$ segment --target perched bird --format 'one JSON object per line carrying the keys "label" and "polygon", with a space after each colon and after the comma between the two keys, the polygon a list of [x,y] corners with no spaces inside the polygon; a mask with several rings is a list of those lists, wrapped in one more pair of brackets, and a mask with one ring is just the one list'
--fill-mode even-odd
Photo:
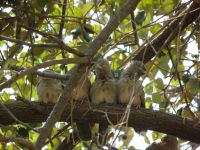
{"label": "perched bird", "polygon": [[144,150],[176,150],[180,149],[178,147],[178,142],[177,138],[171,135],[167,135],[165,136],[160,140],[162,141],[157,143],[155,142],[153,143]]}
{"label": "perched bird", "polygon": [[[91,86],[91,84],[89,78],[87,77],[87,73],[84,73],[84,75],[82,77],[79,81],[77,85],[73,90],[72,92],[72,96],[73,102],[79,102],[86,101],[88,100],[89,102],[89,90]],[[90,124],[87,122],[81,121],[81,119],[78,123],[77,121],[76,124],[80,138],[85,141],[91,140],[92,135],[91,132]],[[68,81],[66,82],[65,83],[66,86]],[[70,72],[69,73],[70,75]]]}
{"label": "perched bird", "polygon": [[[95,81],[92,86],[90,92],[90,96],[92,103],[96,104],[97,105],[105,103],[106,104],[114,104],[116,103],[117,95],[116,82],[111,72],[111,70],[108,61],[104,59],[99,59],[96,63],[94,67],[95,67],[95,71],[96,75]],[[107,135],[106,133],[107,127],[109,126],[101,124],[99,126],[100,139],[99,139],[101,143],[105,143],[103,141],[103,137],[106,137],[104,138],[105,140]]]}
{"label": "perched bird", "polygon": [[116,82],[112,74],[108,61],[104,59],[100,59],[96,62],[95,66],[95,70],[96,76],[95,81],[92,86],[90,92],[90,96],[92,103],[96,104],[97,105],[104,103],[109,104],[115,104],[116,102],[117,95]]}
{"label": "perched bird", "polygon": [[[59,98],[63,91],[63,87],[61,81],[56,79],[49,78],[45,78],[45,77],[43,78],[37,83],[36,88],[39,99],[39,101],[41,101],[45,103],[47,103],[51,102],[52,103],[56,103],[59,99]],[[54,74],[54,71],[50,69],[49,69],[42,71],[45,73]]]}
{"label": "perched bird", "polygon": [[[72,94],[72,98],[74,102],[86,100],[89,100],[89,92],[91,85],[89,78],[87,76],[87,72],[85,72],[82,77],[79,81],[75,88],[73,89]],[[67,80],[68,81],[63,81],[64,86],[66,86],[67,85],[69,81]],[[71,77],[72,73],[70,70],[68,73],[69,77],[70,75]]]}
{"label": "perched bird", "polygon": [[143,108],[145,107],[145,103],[144,94],[142,83],[139,79],[145,72],[145,69],[143,63],[139,61],[134,61],[123,71],[121,76],[117,83],[118,97],[118,103],[123,104],[128,104],[131,99],[133,99],[132,104],[134,106],[138,108],[142,107]]}

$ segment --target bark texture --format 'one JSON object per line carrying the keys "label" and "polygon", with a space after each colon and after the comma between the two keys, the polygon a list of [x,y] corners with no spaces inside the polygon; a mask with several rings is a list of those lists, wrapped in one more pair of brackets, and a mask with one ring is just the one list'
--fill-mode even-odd
{"label": "bark texture", "polygon": [[[191,120],[184,118],[171,114],[166,113],[159,111],[152,110],[140,108],[141,109],[132,109],[130,113],[129,124],[130,127],[143,127],[141,128],[157,131],[176,136],[183,139],[191,141],[191,142],[200,143],[200,124],[196,121]],[[119,105],[107,106],[95,106],[91,104],[89,107],[88,103],[84,103],[80,104],[78,102],[73,111],[73,120],[76,121],[80,121],[80,120],[84,121],[101,123],[105,124],[109,124],[107,119],[105,115],[105,111],[107,114],[109,119],[112,123],[117,124],[122,116],[126,108]],[[26,123],[33,123],[44,122],[47,118],[53,107],[53,104],[46,104],[35,102],[31,102],[31,105],[23,102],[12,101],[4,105],[18,118],[18,119]],[[0,107],[0,124],[5,125],[15,124],[15,121],[8,113],[4,108]],[[66,121],[67,117],[70,121],[70,109],[72,108],[68,104],[62,115],[59,121]]]}

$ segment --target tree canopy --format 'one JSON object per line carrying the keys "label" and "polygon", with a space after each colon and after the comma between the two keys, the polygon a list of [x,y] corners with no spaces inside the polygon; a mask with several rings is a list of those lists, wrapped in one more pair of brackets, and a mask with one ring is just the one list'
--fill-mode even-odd
{"label": "tree canopy", "polygon": [[[166,134],[170,134],[178,138],[180,149],[197,148],[200,143],[200,126],[199,122],[200,112],[200,2],[196,0],[185,1],[181,0],[110,0],[23,0],[6,0],[0,2],[0,116],[0,149],[40,149],[44,146],[48,149],[100,149],[101,145],[96,137],[98,133],[98,124],[91,129],[93,136],[92,141],[83,141],[79,138],[75,122],[82,120],[87,122],[105,124],[110,125],[105,145],[114,149],[143,149]],[[145,64],[146,74],[141,78],[144,87],[146,108],[132,109],[118,104],[110,106],[103,105],[95,106],[84,102],[73,107],[70,102],[70,94],[83,74],[84,70],[88,70],[88,76],[93,84],[95,77],[95,72],[93,72],[93,65],[100,56],[108,60],[116,80],[119,78],[121,72],[130,61],[137,60],[141,61]],[[35,88],[41,77],[53,78],[69,82],[58,102],[54,105],[38,102],[38,96]],[[149,131],[138,134],[133,130],[137,127],[141,127]],[[47,68],[53,69],[57,74],[46,74],[41,71]]]}

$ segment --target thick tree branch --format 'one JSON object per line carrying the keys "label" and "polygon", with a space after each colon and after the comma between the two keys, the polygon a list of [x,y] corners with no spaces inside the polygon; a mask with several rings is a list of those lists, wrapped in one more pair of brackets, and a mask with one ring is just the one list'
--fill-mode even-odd
{"label": "thick tree branch", "polygon": [[[140,128],[152,130],[169,134],[191,141],[191,142],[200,143],[200,126],[199,122],[180,117],[172,114],[164,113],[164,112],[145,109],[132,109],[130,113],[130,117],[128,122],[130,127],[140,127]],[[84,103],[80,104],[78,103],[73,110],[73,119],[75,122],[80,120],[90,122],[94,122],[98,123],[109,124],[104,112],[107,112],[108,117],[113,124],[119,123],[119,119],[124,115],[125,108],[120,105],[110,106],[100,106],[88,105],[88,103]],[[5,104],[6,106],[17,118],[26,123],[35,123],[44,122],[53,108],[52,104],[46,104],[35,102],[31,102],[42,110],[43,114],[40,113],[32,107],[22,102],[13,101],[9,103]],[[3,107],[0,107],[0,124],[7,125],[13,124],[17,123],[7,112]],[[66,121],[68,117],[70,122],[71,107],[69,103],[65,109],[59,121]],[[102,111],[96,111],[100,109]]]}
{"label": "thick tree branch", "polygon": [[[193,2],[189,8],[189,9],[182,13],[187,13],[186,15],[182,15],[184,16],[178,18],[169,25],[156,39],[151,42],[140,51],[134,58],[136,60],[142,60],[146,63],[147,62],[156,55],[155,50],[158,52],[164,47],[170,43],[178,34],[181,30],[182,31],[189,25],[199,17],[200,11],[200,5],[194,2]],[[181,26],[180,24],[181,22]]]}
{"label": "thick tree branch", "polygon": [[[67,101],[70,101],[70,95],[72,91],[82,76],[84,72],[87,72],[89,67],[86,65],[79,65],[74,68],[74,69],[71,76],[69,81],[68,86],[65,87],[64,91],[59,100],[54,107],[54,108],[51,113],[46,122],[46,123],[42,129],[40,134],[36,142],[36,148],[41,149],[46,139],[50,133],[54,125],[60,118],[64,109],[65,109]],[[121,21],[127,17],[130,12],[134,10],[139,2],[139,0],[127,0],[127,2],[122,6],[120,10],[115,12],[114,16],[111,18],[105,27],[96,38],[93,42],[89,44],[86,54],[89,58],[89,59],[93,59],[93,58],[106,40],[108,39],[110,35],[118,26],[121,22]]]}

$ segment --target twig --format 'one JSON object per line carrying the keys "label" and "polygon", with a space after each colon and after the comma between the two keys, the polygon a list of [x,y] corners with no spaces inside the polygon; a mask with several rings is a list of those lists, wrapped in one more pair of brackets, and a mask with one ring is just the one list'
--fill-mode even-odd
{"label": "twig", "polygon": [[65,21],[64,22],[66,10],[66,0],[63,1],[62,10],[62,16],[60,24],[59,35],[58,36],[61,40],[62,38],[62,33]]}
{"label": "twig", "polygon": [[190,114],[194,117],[195,117],[194,113],[192,112],[189,106],[189,105],[186,94],[185,94],[183,86],[181,82],[181,79],[178,71],[176,65],[175,67],[175,62],[174,61],[170,50],[168,49],[167,48],[169,56],[172,62],[173,67],[176,71],[176,74],[180,87],[181,90],[184,98],[185,98],[185,102],[189,110]]}
{"label": "twig", "polygon": [[51,43],[43,44],[31,44],[33,43],[22,41],[24,40],[10,38],[2,35],[0,35],[0,40],[4,40],[12,42],[19,44],[24,45],[31,47],[35,47],[48,48],[54,48],[58,47],[58,44]]}
{"label": "twig", "polygon": [[[179,24],[182,19],[185,18],[183,23],[182,24],[181,32],[184,29],[196,19],[199,15],[200,9],[198,4],[194,3],[192,3],[190,7],[186,10],[181,13],[180,16],[183,16],[178,18],[170,24],[168,28],[161,33],[152,43],[153,47],[155,47],[156,50],[159,51],[161,50],[168,44],[177,36],[177,32],[179,31]],[[146,62],[147,62],[155,56],[155,55],[152,49],[148,44],[145,49],[143,49],[137,54],[136,54],[135,58],[136,60],[140,60],[144,59],[146,64]],[[185,14],[187,11],[186,18],[184,14]],[[146,49],[148,49],[148,53],[147,54]]]}
{"label": "twig", "polygon": [[37,150],[35,146],[32,144],[34,143],[32,143],[28,140],[22,138],[16,137],[6,137],[0,136],[0,142],[9,143],[10,142],[14,142],[26,147],[30,150]]}
{"label": "twig", "polygon": [[69,52],[77,55],[78,56],[84,56],[84,53],[83,53],[72,48],[65,44],[63,41],[56,37],[52,35],[49,35],[49,34],[35,29],[30,27],[24,26],[26,25],[22,25],[20,26],[28,30],[31,30],[36,33],[48,38],[48,39],[52,40],[57,43],[57,48],[59,48],[63,50],[65,50]]}
{"label": "twig", "polygon": [[32,67],[20,72],[21,73],[18,73],[10,79],[0,84],[0,91],[5,88],[18,79],[37,70],[38,69],[47,67],[52,65],[59,64],[66,64],[73,63],[77,64],[88,63],[89,61],[87,57],[81,57],[79,58],[73,58],[63,59],[53,60],[47,61],[37,65],[37,66]]}
{"label": "twig", "polygon": [[[34,44],[27,42],[26,42],[22,40],[10,38],[2,35],[0,35],[0,40],[4,40],[12,42],[19,44],[24,45],[31,47],[44,48],[58,48],[63,49],[71,53],[75,54],[79,56],[83,56],[83,53],[80,52],[75,50],[74,49],[70,47],[65,44],[60,40],[58,44],[57,43],[53,43],[39,44]],[[63,44],[60,44],[61,43]]]}
{"label": "twig", "polygon": [[76,133],[73,137],[72,134],[74,133],[70,134],[70,136],[68,140],[67,136],[59,146],[57,149],[58,150],[63,150],[63,149],[67,150],[71,150],[76,146],[79,141],[79,138],[77,134]]}
{"label": "twig", "polygon": [[135,19],[134,12],[132,12],[130,13],[131,17],[131,24],[132,26],[135,39],[134,38],[135,44],[137,44],[138,47],[139,45],[139,40],[138,39],[136,25],[134,19]]}
{"label": "twig", "polygon": [[[43,77],[52,78],[60,80],[69,80],[70,76],[68,75],[63,75],[56,73],[52,73],[52,74],[39,71],[35,71],[30,73],[32,75],[37,75]],[[18,72],[26,70],[27,68],[22,67],[13,65],[9,65],[8,68],[10,69]],[[0,61],[0,66],[2,66],[2,64]]]}
{"label": "twig", "polygon": [[[71,124],[68,124],[66,125],[55,134],[51,139],[52,140],[58,136],[66,130],[70,125]],[[46,145],[51,141],[48,141],[44,144]]]}
{"label": "twig", "polygon": [[[59,31],[58,38],[62,40],[62,34],[65,21],[64,18],[65,20],[66,6],[67,1],[65,0],[63,1],[62,10],[62,17],[60,23],[60,27]],[[64,51],[60,52],[62,53],[62,58],[67,58],[65,56],[65,52]],[[65,65],[64,67],[65,73],[69,70],[67,68]]]}

